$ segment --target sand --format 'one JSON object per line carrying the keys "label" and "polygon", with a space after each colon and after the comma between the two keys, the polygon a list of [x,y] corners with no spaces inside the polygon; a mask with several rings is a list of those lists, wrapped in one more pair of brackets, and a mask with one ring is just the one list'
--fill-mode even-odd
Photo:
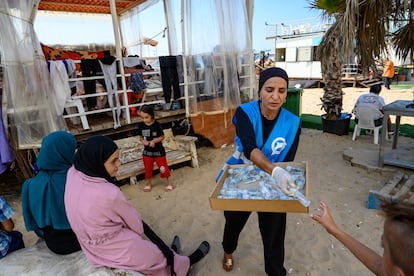
{"label": "sand", "polygon": [[[168,244],[176,234],[181,237],[182,253],[189,254],[203,240],[207,240],[211,246],[209,255],[194,267],[191,275],[266,275],[264,271],[263,250],[258,226],[256,213],[252,213],[240,237],[239,245],[234,255],[235,262],[233,271],[229,273],[224,272],[221,266],[222,252],[221,243],[224,223],[223,212],[211,210],[208,198],[214,187],[217,173],[234,149],[231,145],[218,149],[203,147],[198,148],[199,168],[192,168],[188,166],[173,169],[172,174],[173,182],[176,186],[175,190],[168,193],[163,190],[167,182],[155,175],[153,179],[154,187],[151,193],[143,193],[144,181],[140,180],[136,186],[125,185],[120,188],[131,202],[138,210],[144,219]],[[369,189],[379,190],[386,181],[390,179],[395,172],[403,169],[391,167],[382,172],[373,172],[360,167],[353,166],[342,158],[343,151],[350,148],[363,149],[374,141],[372,136],[360,136],[356,141],[352,141],[351,135],[339,136],[310,129],[303,129],[296,161],[309,161],[311,213],[318,211],[318,203],[321,199],[328,204],[338,224],[380,254],[383,252],[380,244],[383,220],[378,211],[374,209],[366,209]],[[285,266],[289,275],[372,275],[354,256],[322,228],[309,218],[309,214],[289,213],[286,234]],[[305,89],[302,98],[302,113],[318,115],[324,113],[320,109],[320,98],[323,93],[322,89]],[[34,234],[25,231],[21,215],[20,200],[17,196],[11,203],[18,213],[15,217],[16,228],[24,233],[26,245],[34,244],[37,240]],[[357,97],[368,89],[360,88],[344,88],[344,111],[350,112]],[[400,99],[413,100],[413,90],[393,90],[381,93],[387,103]],[[402,123],[414,124],[413,118],[402,117]],[[413,143],[413,139],[401,137],[399,143]]]}

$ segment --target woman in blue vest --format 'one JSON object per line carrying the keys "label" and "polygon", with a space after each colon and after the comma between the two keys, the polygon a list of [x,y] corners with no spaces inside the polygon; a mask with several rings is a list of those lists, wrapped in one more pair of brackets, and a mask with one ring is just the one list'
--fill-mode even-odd
{"label": "woman in blue vest", "polygon": [[[275,178],[281,177],[279,167],[275,167],[274,162],[286,162],[293,161],[298,147],[300,132],[300,118],[282,107],[286,100],[288,89],[288,75],[282,68],[273,67],[262,71],[259,80],[259,100],[254,101],[240,105],[237,109],[233,119],[236,130],[235,144],[237,149],[227,162],[227,164],[239,164],[252,163]],[[284,243],[286,224],[286,213],[280,213],[258,212],[258,219],[264,250],[265,270],[268,275],[287,275],[284,266]],[[224,211],[225,223],[222,245],[224,250],[223,269],[227,271],[233,270],[233,253],[237,247],[239,235],[252,212],[236,211]]]}

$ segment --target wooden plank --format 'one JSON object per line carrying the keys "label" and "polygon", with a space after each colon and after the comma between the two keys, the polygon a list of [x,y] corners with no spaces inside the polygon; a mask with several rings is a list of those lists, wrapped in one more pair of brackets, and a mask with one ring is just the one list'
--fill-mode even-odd
{"label": "wooden plank", "polygon": [[405,200],[405,201],[409,203],[414,204],[414,192],[410,197]]}
{"label": "wooden plank", "polygon": [[398,173],[394,174],[393,178],[387,182],[383,188],[378,192],[385,195],[387,194],[391,194],[392,190],[400,183],[404,176],[404,173],[400,172],[396,172]]}
{"label": "wooden plank", "polygon": [[414,175],[411,175],[407,180],[403,186],[395,193],[395,196],[400,198],[406,195],[411,189],[414,185]]}
{"label": "wooden plank", "polygon": [[379,209],[380,203],[380,199],[383,199],[388,201],[395,202],[399,200],[399,198],[391,194],[394,189],[401,181],[404,177],[404,173],[400,172],[397,172],[393,177],[392,179],[388,181],[380,191],[373,190],[369,190],[367,205],[368,210],[369,209]]}

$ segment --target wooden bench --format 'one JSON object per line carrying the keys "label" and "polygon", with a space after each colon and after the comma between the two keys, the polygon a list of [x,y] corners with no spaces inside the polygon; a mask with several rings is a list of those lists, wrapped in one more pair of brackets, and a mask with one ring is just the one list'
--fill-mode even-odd
{"label": "wooden bench", "polygon": [[[120,158],[121,164],[116,177],[117,180],[121,180],[129,178],[130,184],[137,184],[136,176],[146,173],[145,171],[142,159],[142,152],[144,147],[137,136],[131,137],[115,140],[115,142],[118,146],[120,150]],[[198,138],[193,136],[179,135],[174,136],[171,129],[165,129],[164,132],[165,139],[162,141],[165,148],[168,165],[170,166],[181,163],[191,161],[191,166],[197,168],[199,167],[196,147],[195,142]],[[156,164],[154,164],[154,169],[157,169]]]}

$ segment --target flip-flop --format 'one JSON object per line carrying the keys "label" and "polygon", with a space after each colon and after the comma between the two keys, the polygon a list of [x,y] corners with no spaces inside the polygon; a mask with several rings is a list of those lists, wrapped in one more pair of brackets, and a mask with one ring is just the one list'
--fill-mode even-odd
{"label": "flip-flop", "polygon": [[145,192],[150,192],[152,190],[152,186],[150,185],[146,185],[143,190]]}
{"label": "flip-flop", "polygon": [[204,241],[199,245],[198,250],[200,250],[203,255],[203,257],[207,255],[209,251],[210,247],[209,243],[206,241]]}
{"label": "flip-flop", "polygon": [[178,255],[180,252],[181,246],[179,237],[176,235],[175,237],[174,235],[173,243],[172,241],[171,247]]}
{"label": "flip-flop", "polygon": [[229,258],[223,257],[222,266],[223,264],[223,269],[227,272],[228,272],[232,271],[233,267],[233,258],[231,257]]}
{"label": "flip-flop", "polygon": [[174,187],[175,186],[169,185],[165,188],[166,193],[167,192],[173,191]]}

